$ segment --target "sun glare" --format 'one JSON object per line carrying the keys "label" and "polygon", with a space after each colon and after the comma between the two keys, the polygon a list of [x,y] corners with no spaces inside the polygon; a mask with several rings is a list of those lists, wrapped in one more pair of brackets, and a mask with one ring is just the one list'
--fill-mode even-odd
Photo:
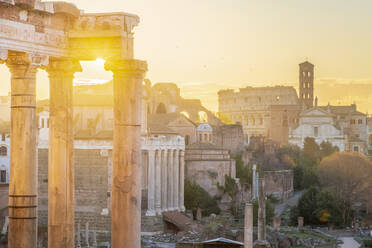
{"label": "sun glare", "polygon": [[106,61],[104,59],[100,58],[96,59],[94,62],[96,65],[101,67],[102,65],[103,67]]}
{"label": "sun glare", "polygon": [[112,72],[104,70],[104,66],[106,61],[105,60],[101,58],[97,58],[96,60],[92,61],[80,61],[83,71],[75,74],[74,83],[74,85],[87,85],[102,84],[112,80]]}

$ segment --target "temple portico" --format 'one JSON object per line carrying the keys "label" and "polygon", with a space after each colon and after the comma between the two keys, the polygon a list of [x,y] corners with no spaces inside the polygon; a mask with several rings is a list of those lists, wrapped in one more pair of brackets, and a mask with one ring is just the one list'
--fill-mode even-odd
{"label": "temple portico", "polygon": [[11,143],[9,201],[9,229],[8,240],[10,248],[37,248],[37,210],[38,206],[37,183],[38,174],[37,165],[36,71],[39,67],[49,72],[50,84],[50,120],[49,143],[48,196],[48,246],[55,248],[74,247],[74,184],[72,83],[75,72],[81,71],[79,60],[93,60],[100,58],[106,60],[105,69],[113,72],[114,84],[114,122],[112,204],[112,247],[140,247],[141,199],[141,148],[141,120],[142,82],[147,69],[147,62],[133,59],[133,29],[139,22],[139,18],[135,15],[123,13],[93,14],[83,14],[75,5],[64,2],[42,2],[38,0],[0,0],[0,61],[5,63],[11,72]]}
{"label": "temple portico", "polygon": [[146,212],[146,216],[156,216],[168,211],[184,211],[184,184],[184,173],[182,167],[184,168],[184,160],[183,156],[185,149],[184,139],[179,136],[161,136],[157,137],[150,137],[143,140],[142,147],[143,154],[149,159],[144,159],[143,167],[143,189],[147,191],[147,200],[148,204]]}

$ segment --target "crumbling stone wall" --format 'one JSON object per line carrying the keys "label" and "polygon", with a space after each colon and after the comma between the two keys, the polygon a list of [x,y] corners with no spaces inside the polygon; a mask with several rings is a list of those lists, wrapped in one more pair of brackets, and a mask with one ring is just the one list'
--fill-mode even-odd
{"label": "crumbling stone wall", "polygon": [[242,126],[238,124],[234,124],[236,125],[230,125],[214,126],[213,129],[213,143],[218,146],[230,151],[232,154],[236,154],[243,151],[244,147],[244,135]]}
{"label": "crumbling stone wall", "polygon": [[[76,204],[75,209],[75,223],[80,222],[83,226],[87,221],[91,230],[95,230],[99,232],[108,232],[111,228],[111,221],[110,216],[101,214],[103,209],[108,208],[108,156],[101,154],[101,150],[97,149],[85,150],[79,149],[75,149],[74,153],[75,165],[75,200]],[[39,169],[39,226],[47,226],[48,220],[47,214],[48,206],[48,149],[39,149],[38,155]]]}
{"label": "crumbling stone wall", "polygon": [[276,171],[264,171],[265,191],[265,195],[270,195],[280,200],[288,199],[293,193],[294,192],[293,183],[293,171],[291,170],[280,170]]}
{"label": "crumbling stone wall", "polygon": [[207,149],[202,147],[198,149],[194,147],[194,148],[186,150],[185,157],[185,177],[189,180],[195,182],[205,189],[211,196],[216,196],[219,192],[217,186],[218,184],[223,185],[225,184],[225,175],[235,178],[236,174],[235,161],[231,159],[229,154],[227,150],[219,149]]}

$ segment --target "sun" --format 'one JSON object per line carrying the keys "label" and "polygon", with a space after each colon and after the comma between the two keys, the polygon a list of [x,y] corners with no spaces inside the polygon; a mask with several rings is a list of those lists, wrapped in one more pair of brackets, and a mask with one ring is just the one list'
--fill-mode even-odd
{"label": "sun", "polygon": [[105,60],[101,58],[97,58],[94,62],[96,65],[101,67],[102,65],[103,67],[106,61]]}

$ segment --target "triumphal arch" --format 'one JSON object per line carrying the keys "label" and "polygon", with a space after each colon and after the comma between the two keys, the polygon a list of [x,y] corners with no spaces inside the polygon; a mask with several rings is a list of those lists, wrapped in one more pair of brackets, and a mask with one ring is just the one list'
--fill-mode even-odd
{"label": "triumphal arch", "polygon": [[79,60],[106,59],[105,69],[113,72],[114,84],[114,119],[113,177],[112,200],[112,247],[140,247],[141,190],[140,185],[140,140],[142,81],[147,68],[146,62],[134,59],[133,50],[133,29],[139,22],[139,18],[135,15],[125,13],[85,14],[73,5],[65,2],[42,2],[38,0],[0,0],[0,60],[7,65],[11,74],[11,160],[9,195],[9,234],[8,239],[10,248],[35,248],[37,244],[37,139],[36,110],[36,73],[38,68],[43,68],[48,72],[50,80],[50,126],[48,182],[48,247],[53,248],[74,248],[74,176],[73,153],[73,124],[72,91],[74,73],[81,70]]}

